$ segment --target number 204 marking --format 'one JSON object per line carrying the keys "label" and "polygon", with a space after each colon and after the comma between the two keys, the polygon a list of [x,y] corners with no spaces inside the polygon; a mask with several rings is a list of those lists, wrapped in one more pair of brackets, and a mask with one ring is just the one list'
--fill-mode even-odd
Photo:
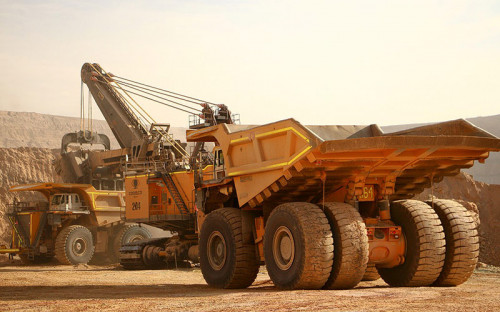
{"label": "number 204 marking", "polygon": [[140,210],[140,202],[132,202],[132,210]]}

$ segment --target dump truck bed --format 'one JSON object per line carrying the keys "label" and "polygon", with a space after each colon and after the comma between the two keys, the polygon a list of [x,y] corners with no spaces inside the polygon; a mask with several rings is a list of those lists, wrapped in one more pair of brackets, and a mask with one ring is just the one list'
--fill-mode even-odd
{"label": "dump truck bed", "polygon": [[342,190],[358,194],[364,184],[374,184],[381,187],[380,194],[389,195],[391,199],[410,198],[435,182],[439,181],[445,176],[458,174],[461,168],[470,168],[476,160],[483,163],[490,151],[500,151],[500,140],[494,136],[464,120],[457,120],[430,125],[392,133],[384,133],[377,125],[361,126],[305,126],[292,119],[277,122],[260,126],[243,126],[222,124],[200,130],[188,131],[187,136],[188,141],[218,142],[224,154],[227,177],[232,177],[237,191],[240,206],[248,205],[254,207],[266,202],[313,201]]}

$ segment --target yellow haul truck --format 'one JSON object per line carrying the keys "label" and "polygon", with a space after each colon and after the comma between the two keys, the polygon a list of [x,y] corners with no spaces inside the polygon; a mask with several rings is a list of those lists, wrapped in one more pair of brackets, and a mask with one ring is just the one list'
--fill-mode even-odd
{"label": "yellow haul truck", "polygon": [[[225,105],[213,103],[152,86],[106,72],[97,64],[86,63],[82,68],[82,80],[88,87],[124,151],[102,155],[103,164],[109,161],[123,164],[125,157],[126,221],[139,222],[176,232],[174,237],[144,240],[125,244],[120,251],[120,262],[126,268],[158,267],[166,262],[199,258],[203,276],[210,286],[224,288],[243,288],[253,283],[261,263],[265,263],[273,284],[282,289],[350,289],[375,269],[390,286],[459,285],[469,278],[477,261],[479,244],[476,226],[465,208],[453,201],[435,200],[429,203],[409,199],[447,176],[485,160],[491,152],[500,150],[500,139],[463,120],[452,121],[386,134],[377,126],[305,126],[292,119],[256,126],[235,125],[235,118]],[[186,141],[196,143],[191,154],[169,134],[170,125],[157,123],[130,95],[134,95],[192,114]],[[213,153],[206,152],[206,144],[216,144]]]}
{"label": "yellow haul truck", "polygon": [[126,223],[120,219],[125,202],[123,191],[97,191],[89,184],[39,183],[19,185],[10,188],[10,192],[20,192],[35,191],[40,193],[45,197],[46,201],[26,202],[15,201],[7,207],[7,216],[12,226],[12,235],[11,246],[1,246],[0,253],[18,254],[24,262],[39,263],[50,261],[54,257],[63,264],[84,264],[99,257],[114,261],[118,261],[119,249],[122,244],[151,237],[148,230],[136,224]]}
{"label": "yellow haul truck", "polygon": [[252,284],[262,263],[266,266],[273,283],[281,289],[347,289],[355,286],[375,269],[390,286],[453,286],[465,282],[471,275],[478,260],[479,246],[477,229],[468,211],[457,202],[445,200],[426,202],[409,199],[445,176],[458,174],[461,168],[470,168],[476,160],[483,163],[491,151],[500,151],[499,139],[463,120],[452,121],[386,134],[377,126],[305,126],[292,119],[259,126],[248,126],[220,123],[187,131],[187,141],[199,144],[213,142],[216,146],[211,155],[185,169],[157,166],[147,174],[126,176],[126,221],[140,222],[176,231],[178,236],[160,241],[131,243],[121,247],[121,264],[127,268],[154,266],[173,259],[199,258],[203,276],[210,286],[222,288],[243,288]]}

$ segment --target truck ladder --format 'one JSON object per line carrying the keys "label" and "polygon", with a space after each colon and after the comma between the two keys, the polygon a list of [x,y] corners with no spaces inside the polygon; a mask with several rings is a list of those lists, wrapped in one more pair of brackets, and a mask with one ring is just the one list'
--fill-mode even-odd
{"label": "truck ladder", "polygon": [[167,173],[161,173],[162,179],[166,185],[166,186],[173,198],[176,205],[181,213],[189,216],[190,212],[181,195],[173,180],[171,175],[167,172]]}

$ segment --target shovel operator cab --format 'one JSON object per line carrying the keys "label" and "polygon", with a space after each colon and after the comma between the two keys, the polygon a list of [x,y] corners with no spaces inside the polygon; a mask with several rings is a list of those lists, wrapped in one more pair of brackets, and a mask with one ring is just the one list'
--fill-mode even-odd
{"label": "shovel operator cab", "polygon": [[97,191],[91,185],[78,184],[38,183],[35,184],[11,186],[10,192],[22,192],[35,191],[42,194],[46,200],[27,202],[21,202],[16,199],[8,208],[7,216],[12,226],[11,247],[4,246],[0,249],[1,253],[17,254],[25,262],[39,263],[49,261],[54,257],[63,264],[72,264],[87,263],[92,259],[98,257],[117,261],[119,249],[122,244],[135,240],[140,240],[151,237],[146,229],[135,224],[126,224],[120,219],[124,204],[123,192],[115,191]]}

